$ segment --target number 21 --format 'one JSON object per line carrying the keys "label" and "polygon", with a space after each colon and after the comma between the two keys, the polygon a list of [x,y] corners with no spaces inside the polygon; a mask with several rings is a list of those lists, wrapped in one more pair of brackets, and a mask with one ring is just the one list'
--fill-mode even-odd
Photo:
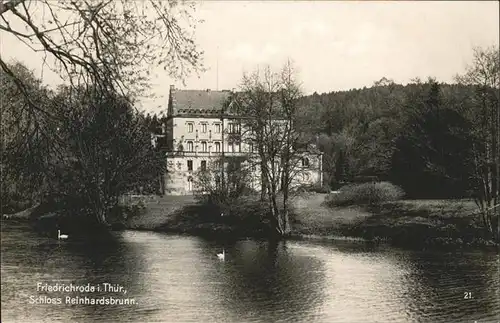
{"label": "number 21", "polygon": [[472,292],[464,292],[464,296],[463,299],[472,299]]}

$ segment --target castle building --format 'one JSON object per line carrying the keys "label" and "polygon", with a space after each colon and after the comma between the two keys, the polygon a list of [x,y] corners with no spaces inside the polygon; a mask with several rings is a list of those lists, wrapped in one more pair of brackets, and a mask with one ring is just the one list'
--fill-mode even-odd
{"label": "castle building", "polygon": [[[171,195],[185,195],[192,194],[197,191],[196,176],[198,171],[207,169],[222,157],[226,158],[240,156],[250,160],[256,161],[258,156],[253,143],[243,138],[236,140],[232,139],[234,134],[241,134],[245,124],[244,117],[238,114],[232,101],[232,92],[225,90],[221,91],[203,90],[180,90],[170,85],[165,132],[166,146],[167,170],[164,181],[164,193]],[[298,167],[302,168],[299,175],[293,180],[293,185],[322,185],[322,154],[318,153],[304,155]],[[260,172],[258,167],[252,167],[250,186],[257,191],[260,190]]]}

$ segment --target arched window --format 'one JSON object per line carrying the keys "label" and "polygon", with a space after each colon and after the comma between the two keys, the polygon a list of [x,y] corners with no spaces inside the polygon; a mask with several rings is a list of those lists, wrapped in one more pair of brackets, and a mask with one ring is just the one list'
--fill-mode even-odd
{"label": "arched window", "polygon": [[307,157],[303,157],[305,158],[302,158],[301,163],[302,161],[302,167],[309,167],[309,159]]}
{"label": "arched window", "polygon": [[193,151],[194,151],[193,143],[192,141],[188,141],[187,144],[187,150],[192,152]]}
{"label": "arched window", "polygon": [[193,179],[192,177],[188,177],[187,183],[188,185],[188,191],[193,191]]}

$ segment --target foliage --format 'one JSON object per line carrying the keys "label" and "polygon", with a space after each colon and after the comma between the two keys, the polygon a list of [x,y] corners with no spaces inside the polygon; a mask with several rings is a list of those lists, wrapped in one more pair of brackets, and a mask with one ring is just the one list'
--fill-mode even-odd
{"label": "foliage", "polygon": [[58,115],[62,118],[53,136],[55,144],[51,152],[52,159],[48,164],[46,175],[52,184],[51,191],[62,201],[71,200],[71,208],[77,208],[86,214],[95,215],[100,223],[106,223],[106,216],[111,209],[117,205],[119,196],[134,190],[143,190],[152,182],[157,182],[157,178],[163,172],[165,161],[161,153],[151,146],[150,136],[143,116],[134,112],[127,98],[116,96],[105,97],[91,88],[78,90],[63,89],[53,101]]}
{"label": "foliage", "polygon": [[120,225],[124,226],[130,220],[146,213],[146,206],[143,201],[139,200],[140,201],[135,201],[124,204],[118,204],[111,208],[108,215],[108,222],[114,225]]}
{"label": "foliage", "polygon": [[417,79],[404,86],[384,79],[369,88],[312,95],[301,98],[317,114],[308,118],[319,125],[311,128],[312,134],[318,136],[319,147],[324,154],[323,165],[325,182],[336,188],[358,176],[376,176],[383,180],[389,180],[403,187],[410,197],[445,198],[473,196],[483,216],[484,227],[494,236],[500,237],[498,226],[500,175],[500,114],[499,85],[500,81],[499,54],[497,47],[474,49],[474,60],[462,75],[457,76],[458,84],[440,84],[430,77],[425,83]]}
{"label": "foliage", "polygon": [[8,90],[7,102],[2,110],[2,135],[5,139],[2,143],[2,205],[17,204],[25,204],[26,201],[18,201],[20,196],[33,204],[37,202],[56,208],[64,214],[82,215],[102,224],[107,224],[106,216],[117,204],[119,195],[133,191],[156,191],[159,182],[157,177],[164,171],[164,159],[161,152],[152,148],[150,135],[144,117],[133,110],[129,99],[118,95],[107,96],[93,87],[76,89],[69,87],[61,87],[56,94],[46,91],[26,68],[19,65],[11,67],[25,74],[25,84],[31,84],[32,98],[39,100],[48,108],[33,116],[24,97],[15,86],[12,77],[2,72],[2,87]]}
{"label": "foliage", "polygon": [[345,186],[337,193],[330,194],[326,200],[326,204],[332,207],[339,206],[360,205],[364,204],[375,205],[385,202],[393,201],[401,199],[404,195],[404,191],[399,187],[389,182],[375,182],[373,183],[351,184]]}
{"label": "foliage", "polygon": [[[414,113],[409,118],[403,130],[395,139],[395,148],[392,156],[390,174],[393,181],[403,187],[410,198],[462,198],[470,187],[469,179],[472,172],[470,160],[472,146],[471,129],[470,123],[456,111],[450,108],[445,108],[440,97],[440,85],[431,79],[429,87],[423,94],[421,102],[415,102]],[[457,164],[457,159],[462,161]]]}
{"label": "foliage", "polygon": [[[337,187],[339,182],[348,182],[357,176],[372,175],[384,179],[389,179],[391,175],[392,157],[396,150],[396,139],[401,136],[403,132],[408,130],[407,126],[425,113],[431,102],[428,97],[435,82],[431,79],[425,82],[416,80],[405,86],[388,82],[384,82],[373,87],[346,91],[316,94],[302,98],[303,101],[312,106],[319,106],[320,115],[311,120],[320,120],[320,132],[310,134],[319,136],[318,146],[324,154],[323,159],[324,163],[325,181],[333,187]],[[458,85],[439,84],[439,97],[441,109],[451,109],[461,115],[471,102],[470,93],[470,87]],[[441,124],[446,124],[447,120],[442,120]]]}
{"label": "foliage", "polygon": [[256,194],[252,196],[244,196],[234,199],[229,203],[222,203],[210,199],[202,200],[200,205],[195,209],[203,211],[199,212],[190,212],[189,208],[184,210],[186,213],[186,221],[193,222],[199,224],[209,224],[213,226],[222,225],[228,227],[232,231],[236,231],[241,235],[248,236],[263,235],[267,235],[270,229],[269,220],[269,209],[266,203],[259,200]]}
{"label": "foliage", "polygon": [[[195,8],[194,3],[172,0],[150,0],[138,2],[121,0],[115,1],[92,0],[86,1],[42,0],[38,1],[10,0],[0,2],[0,28],[3,36],[23,43],[27,50],[43,54],[42,69],[49,67],[64,81],[66,86],[77,92],[82,88],[91,87],[104,98],[118,98],[127,99],[131,105],[133,98],[148,95],[151,72],[160,67],[173,77],[182,80],[193,71],[202,71],[202,55],[194,41],[194,29],[197,22],[191,15]],[[46,173],[52,173],[50,177],[54,178],[56,170],[63,167],[55,166],[52,143],[55,136],[55,123],[62,123],[75,116],[67,110],[55,112],[49,103],[51,94],[26,69],[0,59],[2,96],[2,125],[2,137],[7,139],[1,153],[8,150],[9,166],[3,159],[1,164],[2,178],[2,192],[9,192],[10,188],[21,190],[32,200],[41,198],[40,192],[49,190]],[[62,177],[60,183],[71,181],[72,173],[57,170]],[[2,203],[9,197],[2,193]],[[10,123],[7,127],[4,118]],[[7,114],[13,118],[5,118]],[[3,88],[8,83],[8,89]],[[59,112],[65,113],[62,117]]]}
{"label": "foliage", "polygon": [[[138,95],[147,87],[151,69],[162,66],[171,76],[182,78],[192,70],[200,67],[201,54],[196,48],[192,32],[197,21],[191,16],[195,4],[176,1],[161,1],[153,0],[137,2],[92,0],[88,1],[65,1],[43,0],[34,2],[23,0],[11,0],[2,3],[0,7],[0,29],[26,45],[29,50],[46,53],[45,63],[54,68],[57,73],[74,87],[93,84],[99,91]],[[3,70],[17,80],[17,74],[8,67],[6,62],[0,59],[0,64]],[[24,89],[24,83],[16,82],[20,89]]]}
{"label": "foliage", "polygon": [[45,185],[42,169],[45,159],[45,153],[49,148],[50,142],[45,135],[46,124],[42,121],[48,117],[47,112],[50,108],[51,92],[41,84],[40,80],[35,77],[32,72],[20,63],[16,62],[11,65],[9,69],[14,70],[25,86],[25,90],[29,95],[32,102],[36,102],[37,106],[44,108],[40,110],[31,110],[23,94],[9,75],[0,70],[0,90],[2,94],[0,126],[1,144],[1,198],[2,208],[18,211],[40,197]]}

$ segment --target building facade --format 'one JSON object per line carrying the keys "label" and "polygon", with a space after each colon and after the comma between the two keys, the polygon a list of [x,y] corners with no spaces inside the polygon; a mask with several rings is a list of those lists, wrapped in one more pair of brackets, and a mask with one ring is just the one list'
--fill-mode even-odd
{"label": "building facade", "polygon": [[[165,132],[166,146],[167,170],[164,180],[164,186],[165,194],[176,195],[185,195],[192,194],[198,190],[196,178],[198,171],[205,170],[213,166],[216,161],[232,157],[243,157],[248,160],[248,164],[258,165],[258,155],[251,141],[241,137],[235,141],[233,135],[240,134],[245,126],[244,118],[235,112],[231,91],[191,90],[177,90],[174,86],[170,86]],[[304,155],[297,166],[301,168],[291,185],[322,185],[322,155],[318,153]],[[249,185],[256,191],[260,190],[260,171],[258,167],[252,166],[251,179]]]}

